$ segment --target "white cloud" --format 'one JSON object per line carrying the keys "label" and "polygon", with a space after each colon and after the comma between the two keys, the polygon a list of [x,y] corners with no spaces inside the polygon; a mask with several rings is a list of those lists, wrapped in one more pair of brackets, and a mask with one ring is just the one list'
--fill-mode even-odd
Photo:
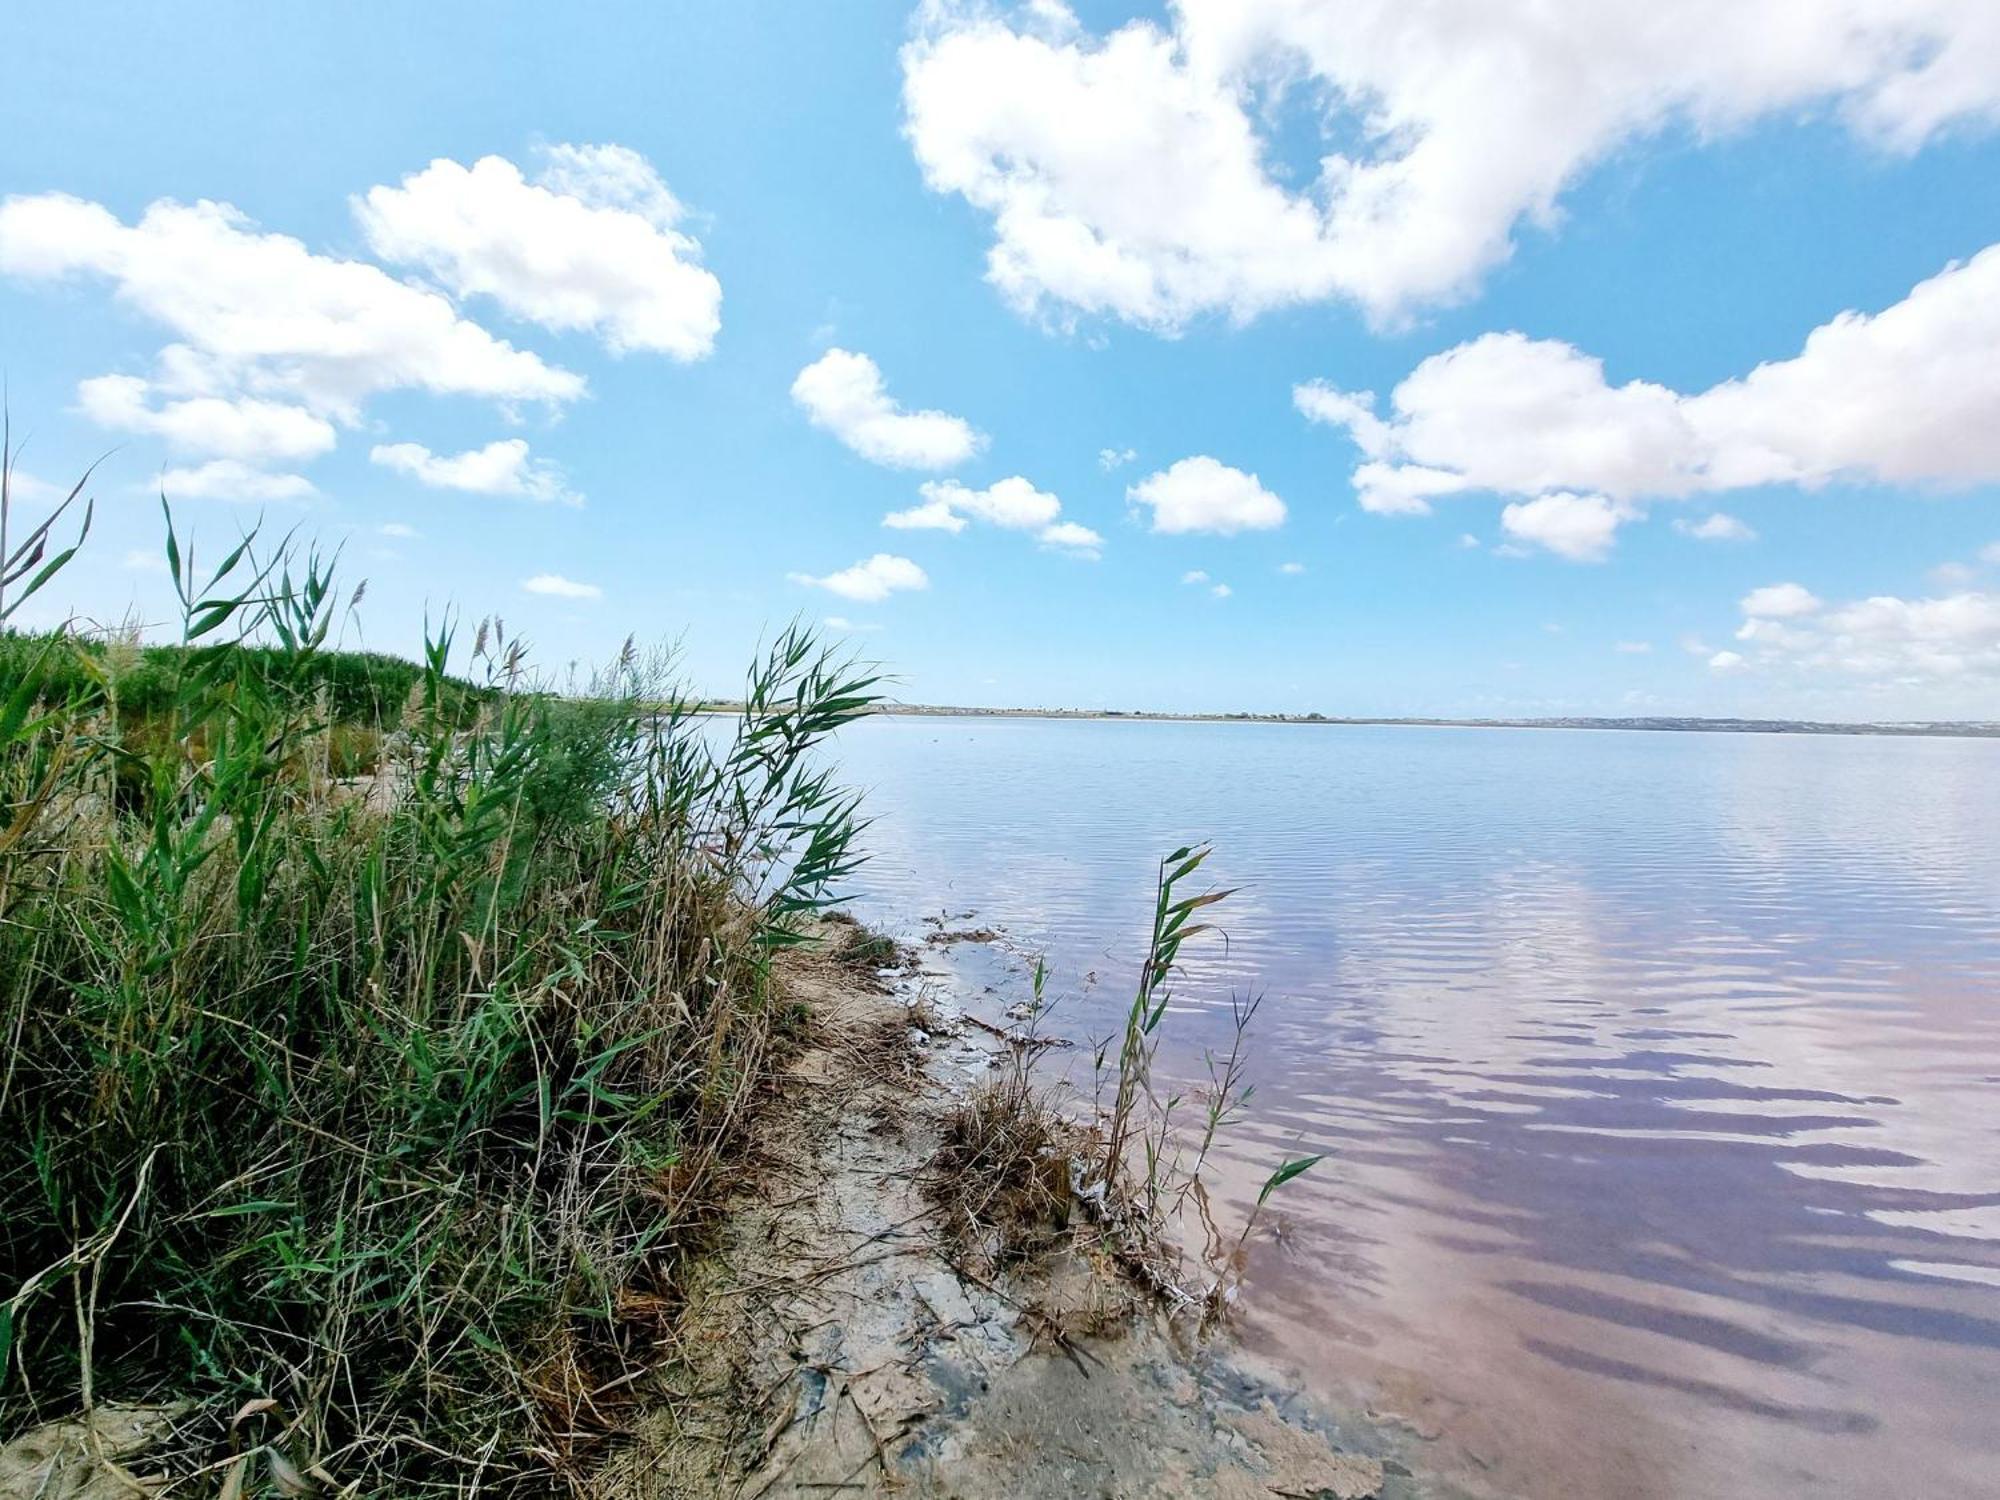
{"label": "white cloud", "polygon": [[1061,503],[1058,496],[1037,489],[1022,476],[1010,476],[982,489],[974,489],[954,480],[928,481],[921,485],[922,504],[884,515],[882,525],[894,529],[963,532],[974,520],[1006,529],[1033,531],[1044,546],[1095,559],[1104,542],[1101,535],[1080,523],[1060,521]]}
{"label": "white cloud", "polygon": [[1645,641],[1620,641],[1615,644],[1615,650],[1622,654],[1650,654],[1653,648],[1652,643]]}
{"label": "white cloud", "polygon": [[[1313,417],[1347,427],[1362,455],[1352,477],[1362,508],[1382,513],[1424,513],[1435,496],[1471,491],[1534,499],[1564,492],[1593,495],[1620,506],[1777,484],[1815,487],[1842,480],[1950,486],[2000,481],[2000,359],[2000,244],[1936,275],[1880,314],[1844,313],[1811,332],[1797,357],[1762,364],[1747,375],[1690,395],[1642,380],[1611,386],[1599,361],[1564,343],[1505,333],[1488,334],[1423,360],[1393,391],[1387,422],[1375,416],[1368,398],[1318,388],[1296,401]],[[1709,541],[1745,536],[1733,518],[1712,516],[1685,529]]]}
{"label": "white cloud", "polygon": [[198,396],[152,404],[153,383],[131,375],[107,375],[83,380],[78,387],[79,407],[92,421],[107,428],[159,436],[176,452],[235,459],[248,464],[301,462],[333,450],[337,431],[327,419],[297,405],[251,397]]}
{"label": "white cloud", "polygon": [[1290,561],[1279,565],[1278,572],[1285,575],[1300,575],[1307,571],[1306,567],[1302,562]]}
{"label": "white cloud", "polygon": [[1822,607],[1822,601],[1801,585],[1793,581],[1755,588],[1741,599],[1740,606],[1745,615],[1753,618],[1790,619],[1814,613]]}
{"label": "white cloud", "polygon": [[1104,541],[1103,537],[1092,529],[1075,522],[1058,522],[1041,529],[1036,538],[1044,547],[1087,560],[1095,560],[1100,557]]}
{"label": "white cloud", "polygon": [[383,524],[377,529],[382,536],[398,539],[416,539],[421,535],[415,528],[405,523],[393,522]]}
{"label": "white cloud", "polygon": [[585,381],[495,337],[460,316],[445,296],[395,279],[376,265],[317,255],[292,237],[260,231],[236,209],[221,203],[156,201],[130,226],[99,205],[63,193],[0,199],[0,273],[35,281],[89,273],[109,280],[124,304],[171,329],[180,341],[165,348],[147,392],[172,399],[250,396],[292,402],[339,422],[355,421],[362,403],[377,392],[407,388],[512,401],[567,402],[584,393]]}
{"label": "white cloud", "polygon": [[1469,483],[1463,476],[1414,464],[1399,465],[1373,461],[1358,466],[1352,477],[1359,505],[1364,511],[1385,515],[1425,515],[1431,512],[1431,498],[1463,491]]}
{"label": "white cloud", "polygon": [[1941,587],[1961,587],[1971,582],[1977,575],[1977,569],[1967,564],[1955,561],[1947,561],[1931,569],[1928,575],[1932,582]]}
{"label": "white cloud", "polygon": [[823,618],[823,624],[830,629],[850,633],[867,633],[876,631],[881,628],[879,624],[868,622],[857,622],[845,617],[836,615],[828,615]]}
{"label": "white cloud", "polygon": [[418,266],[459,297],[488,296],[513,315],[552,330],[593,332],[615,353],[651,350],[685,362],[709,355],[720,325],[721,286],[715,276],[699,264],[700,243],[678,228],[686,212],[644,156],[625,147],[557,145],[545,151],[546,166],[532,182],[502,156],[485,156],[467,167],[448,159],[435,160],[394,187],[376,186],[354,201],[354,209],[373,252],[388,262]]}
{"label": "white cloud", "polygon": [[571,580],[559,574],[545,573],[524,580],[521,586],[524,591],[538,595],[577,600],[596,600],[602,597],[603,591],[600,586]]}
{"label": "white cloud", "polygon": [[1754,591],[1741,602],[1745,618],[1736,635],[1748,654],[1724,653],[1747,667],[1859,679],[1876,689],[1953,680],[1982,683],[2000,681],[2000,594],[1967,590],[1919,600],[1880,595],[1846,603],[1823,603],[1795,583]]}
{"label": "white cloud", "polygon": [[370,453],[370,462],[410,476],[425,486],[489,495],[520,497],[540,502],[581,503],[581,498],[568,489],[562,471],[551,462],[532,458],[529,445],[523,438],[497,440],[480,448],[453,455],[436,454],[414,441],[375,446]]}
{"label": "white cloud", "polygon": [[1989,565],[2000,565],[2000,541],[1985,545],[1980,551],[1979,556],[1981,561]]}
{"label": "white cloud", "polygon": [[1522,542],[1539,546],[1574,562],[1599,562],[1609,554],[1619,524],[1631,513],[1601,496],[1560,492],[1506,505],[1500,518],[1504,532]]}
{"label": "white cloud", "polygon": [[1120,449],[1107,447],[1099,451],[1098,459],[1100,468],[1109,472],[1136,460],[1138,456],[1135,449],[1129,448]]}
{"label": "white cloud", "polygon": [[1359,449],[1370,457],[1382,457],[1390,448],[1390,431],[1375,413],[1376,399],[1373,391],[1345,392],[1322,380],[1312,380],[1293,386],[1294,407],[1310,421],[1346,428]]}
{"label": "white cloud", "polygon": [[[1040,2],[1013,25],[974,0],[932,0],[903,56],[905,131],[929,187],[961,196],[993,218],[987,278],[1017,308],[1105,314],[1169,332],[1205,311],[1244,320],[1281,305],[1342,296],[1382,319],[1469,293],[1483,272],[1508,256],[1518,223],[1555,224],[1562,191],[1625,144],[1676,129],[1711,138],[1769,117],[1796,118],[1833,107],[1855,133],[1890,150],[1913,151],[1946,127],[2000,116],[2000,19],[1989,0],[1559,0],[1543,4],[1413,5],[1401,0],[1178,0],[1170,29],[1144,19],[1092,36],[1061,6]],[[1309,116],[1321,131],[1317,172],[1296,183],[1275,167],[1288,114]]]}
{"label": "white cloud", "polygon": [[1686,518],[1676,518],[1672,523],[1675,531],[1697,540],[1715,542],[1756,540],[1757,532],[1737,517],[1721,512],[1714,512],[1698,521],[1691,521]]}
{"label": "white cloud", "polygon": [[14,501],[39,504],[56,501],[66,494],[67,490],[26,471],[9,466],[6,473],[6,480],[9,496]]}
{"label": "white cloud", "polygon": [[1213,598],[1224,599],[1232,596],[1233,591],[1227,583],[1212,582],[1210,576],[1205,570],[1193,569],[1183,573],[1180,581],[1184,585],[1203,587]]}
{"label": "white cloud", "polygon": [[169,570],[165,557],[159,552],[140,549],[132,549],[125,552],[121,561],[121,567],[128,571],[146,573],[167,574]]}
{"label": "white cloud", "polygon": [[945,469],[964,461],[982,448],[985,439],[962,418],[937,410],[908,411],[888,396],[880,368],[866,355],[835,348],[800,371],[791,388],[792,397],[813,422],[869,461],[896,468]]}
{"label": "white cloud", "polygon": [[1207,455],[1188,457],[1128,488],[1128,499],[1152,508],[1151,529],[1157,533],[1174,534],[1205,532],[1231,534],[1246,530],[1266,530],[1282,526],[1287,514],[1283,500],[1263,487],[1257,477],[1223,464]]}
{"label": "white cloud", "polygon": [[886,514],[881,522],[885,527],[907,530],[940,530],[955,534],[964,530],[970,523],[965,516],[954,511],[948,502],[940,499],[927,499],[922,504]]}
{"label": "white cloud", "polygon": [[878,603],[896,592],[927,589],[929,585],[928,577],[918,565],[909,559],[895,555],[878,553],[847,568],[825,576],[792,573],[787,576],[794,583],[823,588],[840,596],[864,603]]}
{"label": "white cloud", "polygon": [[1743,668],[1746,664],[1746,659],[1739,653],[1727,649],[1715,653],[1709,657],[1708,666],[1713,670],[1719,672],[1729,672]]}
{"label": "white cloud", "polygon": [[951,480],[926,482],[919,488],[928,505],[941,506],[951,513],[1010,529],[1034,529],[1053,525],[1062,507],[1058,496],[1038,490],[1023,477],[1015,476],[1000,480],[980,491]]}
{"label": "white cloud", "polygon": [[315,486],[301,475],[268,472],[232,459],[216,459],[191,467],[168,468],[159,476],[158,489],[169,501],[189,498],[246,501],[301,501],[318,494]]}

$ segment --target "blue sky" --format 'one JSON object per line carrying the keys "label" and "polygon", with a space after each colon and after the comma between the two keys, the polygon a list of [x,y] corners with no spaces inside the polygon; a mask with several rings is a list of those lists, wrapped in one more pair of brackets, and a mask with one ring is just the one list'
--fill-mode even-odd
{"label": "blue sky", "polygon": [[[1377,714],[1654,713],[2000,718],[2000,251],[2000,60],[2000,30],[1979,3],[1834,0],[1802,38],[1787,1],[1646,8],[1638,42],[1584,4],[1555,36],[1512,16],[1431,36],[1394,5],[967,6],[743,4],[722,6],[76,5],[16,15],[0,127],[0,343],[24,474],[53,484],[104,452],[95,543],[46,612],[166,620],[156,492],[216,544],[259,515],[345,546],[369,644],[410,651],[427,608],[501,614],[547,668],[608,658],[626,636],[680,640],[694,681],[725,691],[760,638],[793,616],[836,620],[919,701]],[[291,273],[268,235],[332,266],[316,311],[337,334],[360,296],[384,343],[334,361],[286,316]],[[162,200],[233,205],[229,265],[145,215]],[[793,387],[834,349],[872,362],[894,407],[869,408],[865,364],[821,365],[819,421]],[[959,530],[884,526],[884,516],[925,506],[922,488]],[[881,554],[880,580],[925,583],[873,598],[844,571]],[[418,346],[397,287],[453,326]],[[239,306],[271,265],[278,290]]]}

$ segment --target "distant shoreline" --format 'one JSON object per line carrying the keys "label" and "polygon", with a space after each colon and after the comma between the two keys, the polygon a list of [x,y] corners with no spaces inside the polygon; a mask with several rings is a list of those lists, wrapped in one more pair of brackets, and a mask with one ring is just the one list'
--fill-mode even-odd
{"label": "distant shoreline", "polygon": [[[1193,713],[1131,710],[1043,708],[1021,709],[886,703],[869,710],[871,715],[898,717],[1071,720],[1115,722],[1250,723],[1313,726],[1568,730],[1963,738],[2000,738],[2000,721],[1849,722],[1657,716],[1653,717],[1440,718],[1436,717],[1340,716],[1313,714]],[[734,700],[707,700],[702,712],[737,713],[742,705]]]}

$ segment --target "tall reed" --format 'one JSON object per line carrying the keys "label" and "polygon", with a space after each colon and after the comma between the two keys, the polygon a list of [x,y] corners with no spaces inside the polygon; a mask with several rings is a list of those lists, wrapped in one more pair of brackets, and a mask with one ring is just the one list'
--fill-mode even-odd
{"label": "tall reed", "polygon": [[[1224,1057],[1206,1056],[1208,1083],[1191,1163],[1175,1116],[1185,1097],[1174,1092],[1162,1097],[1154,1087],[1154,1068],[1185,942],[1215,928],[1195,915],[1228,900],[1234,888],[1182,893],[1213,852],[1206,844],[1177,847],[1157,866],[1150,936],[1114,1055],[1108,1038],[1096,1053],[1096,1071],[1113,1077],[1113,1102],[1103,1125],[1101,1147],[1085,1175],[1086,1186],[1120,1232],[1131,1267],[1176,1303],[1193,1304],[1204,1325],[1223,1314],[1241,1283],[1249,1240],[1272,1195],[1324,1159],[1319,1155],[1283,1159],[1267,1176],[1233,1239],[1218,1225],[1204,1173],[1218,1136],[1249,1104],[1246,1039],[1262,998],[1231,999],[1232,1042]],[[1174,1235],[1173,1219],[1191,1202],[1203,1242],[1200,1258],[1206,1283],[1197,1294],[1188,1287],[1182,1238]]]}
{"label": "tall reed", "polygon": [[[700,1245],[743,1118],[783,1027],[769,965],[855,867],[856,807],[815,753],[873,701],[874,679],[794,627],[751,667],[739,718],[719,731],[630,647],[585,700],[535,691],[524,648],[492,621],[464,651],[452,620],[434,626],[397,702],[334,687],[395,674],[345,666],[329,643],[361,593],[337,589],[331,561],[289,538],[267,545],[254,531],[207,566],[168,517],[164,547],[180,610],[175,650],[59,633],[0,639],[0,1432],[114,1400],[188,1404],[175,1465],[244,1482],[247,1463],[378,1493],[558,1490],[590,1460],[676,1303],[679,1267]],[[0,623],[47,584],[71,554],[52,542],[62,511],[0,549]],[[374,736],[365,776],[340,749],[357,732]],[[14,505],[0,481],[0,538]]]}

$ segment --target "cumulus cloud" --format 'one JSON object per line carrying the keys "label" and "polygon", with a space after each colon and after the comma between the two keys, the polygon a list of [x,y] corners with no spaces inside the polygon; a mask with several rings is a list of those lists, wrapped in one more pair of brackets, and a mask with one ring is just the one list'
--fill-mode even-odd
{"label": "cumulus cloud", "polygon": [[896,468],[945,469],[964,461],[983,447],[984,437],[962,418],[937,410],[908,411],[888,395],[880,368],[869,356],[836,347],[800,371],[791,388],[792,397],[814,424],[829,432],[856,453],[874,463]]}
{"label": "cumulus cloud", "polygon": [[1075,522],[1056,522],[1037,532],[1037,541],[1046,548],[1086,560],[1095,560],[1100,557],[1104,539],[1096,530]]}
{"label": "cumulus cloud", "polygon": [[1210,575],[1203,569],[1192,569],[1183,573],[1180,580],[1183,585],[1199,587],[1216,599],[1225,599],[1231,597],[1233,591],[1228,584],[1212,581]]}
{"label": "cumulus cloud", "polygon": [[1314,379],[1293,387],[1294,407],[1311,421],[1346,428],[1358,448],[1369,457],[1382,457],[1391,448],[1391,436],[1388,428],[1376,414],[1376,398],[1373,391],[1348,392],[1340,390],[1324,380]]}
{"label": "cumulus cloud", "polygon": [[643,155],[622,146],[558,145],[545,150],[543,170],[531,181],[505,157],[487,156],[469,166],[439,158],[393,187],[378,185],[354,200],[355,212],[372,251],[386,261],[418,267],[459,297],[488,296],[513,315],[554,331],[590,331],[616,353],[647,350],[687,362],[710,354],[720,325],[721,287],[715,275],[699,264],[701,245],[679,227],[687,213]]}
{"label": "cumulus cloud", "polygon": [[[1377,0],[1178,0],[1169,27],[1139,19],[1097,36],[1062,5],[1040,0],[1012,20],[972,0],[933,0],[903,53],[905,132],[928,187],[960,196],[992,217],[987,279],[1018,309],[1104,314],[1168,332],[1209,311],[1243,321],[1275,306],[1341,297],[1384,319],[1468,293],[1483,272],[1507,257],[1519,222],[1555,223],[1563,189],[1626,143],[1676,128],[1703,137],[1832,106],[1857,134],[1892,151],[1914,151],[1946,127],[2000,117],[2000,21],[1988,0],[1573,0],[1467,8]],[[1276,138],[1300,114],[1321,130],[1317,172],[1299,182],[1278,174]]]}
{"label": "cumulus cloud", "polygon": [[603,590],[597,585],[571,580],[561,574],[543,573],[522,581],[523,591],[538,595],[576,600],[596,600],[602,598]]}
{"label": "cumulus cloud", "polygon": [[1506,505],[1501,514],[1502,529],[1517,541],[1546,549],[1574,562],[1599,562],[1607,556],[1613,544],[1617,527],[1630,513],[1603,496],[1560,492]]}
{"label": "cumulus cloud", "polygon": [[1823,603],[1806,588],[1793,581],[1756,588],[1744,596],[1739,605],[1747,617],[1769,619],[1789,619],[1817,612]]}
{"label": "cumulus cloud", "polygon": [[1470,485],[1464,476],[1415,464],[1394,464],[1372,461],[1356,467],[1352,479],[1358,502],[1363,510],[1382,515],[1425,515],[1431,512],[1431,499],[1465,490]]}
{"label": "cumulus cloud", "polygon": [[1883,595],[1841,603],[1822,601],[1796,582],[1751,591],[1740,603],[1744,619],[1735,634],[1741,650],[1717,653],[1711,664],[1730,656],[1729,666],[1761,671],[1782,670],[1859,680],[1876,689],[1954,681],[1985,683],[2000,681],[2000,594],[1968,590],[1915,600]]}
{"label": "cumulus cloud", "polygon": [[1051,525],[1060,513],[1061,503],[1056,495],[1038,490],[1022,476],[1012,476],[977,491],[953,480],[925,482],[919,489],[928,506],[940,506],[957,517],[967,517],[1010,529],[1034,529]]}
{"label": "cumulus cloud", "polygon": [[158,436],[174,451],[234,459],[247,464],[294,463],[320,456],[336,446],[336,430],[325,418],[294,404],[249,397],[199,396],[153,404],[151,382],[131,375],[107,375],[83,380],[78,387],[78,404],[83,413],[101,427]]}
{"label": "cumulus cloud", "polygon": [[1746,523],[1734,516],[1721,512],[1715,512],[1697,521],[1691,521],[1686,518],[1676,518],[1673,523],[1674,530],[1693,539],[1712,542],[1749,541],[1756,539],[1757,533]]}
{"label": "cumulus cloud", "polygon": [[1290,561],[1279,564],[1278,570],[1281,574],[1294,576],[1304,574],[1307,570],[1304,564],[1296,561]]}
{"label": "cumulus cloud", "polygon": [[1186,458],[1128,488],[1128,499],[1151,510],[1151,529],[1159,534],[1207,533],[1232,534],[1246,530],[1267,530],[1282,526],[1287,514],[1283,500],[1263,487],[1256,476],[1236,469],[1204,454]]}
{"label": "cumulus cloud", "polygon": [[169,501],[188,498],[242,501],[304,501],[319,493],[312,483],[301,475],[268,472],[232,459],[216,459],[194,466],[169,468],[160,475],[157,488]]}
{"label": "cumulus cloud", "polygon": [[[315,254],[296,238],[260,230],[240,212],[224,203],[156,201],[131,225],[99,205],[60,192],[0,199],[0,273],[31,281],[93,275],[111,282],[120,301],[175,334],[144,390],[120,394],[121,409],[130,410],[131,400],[252,397],[292,403],[337,422],[357,421],[361,404],[377,392],[410,388],[513,402],[565,403],[584,393],[584,380],[506,342],[462,317],[445,295],[400,281],[375,265]],[[186,415],[160,418],[187,425]]]}
{"label": "cumulus cloud", "polygon": [[1109,472],[1137,459],[1137,451],[1129,447],[1121,449],[1107,447],[1099,451],[1098,459],[1100,468]]}
{"label": "cumulus cloud", "polygon": [[945,500],[928,498],[918,505],[886,514],[881,522],[886,528],[906,530],[939,530],[955,534],[965,530],[970,523],[967,516],[958,512]]}
{"label": "cumulus cloud", "polygon": [[787,576],[791,582],[825,589],[842,597],[865,603],[881,602],[895,592],[927,589],[930,581],[922,568],[909,559],[891,554],[878,553],[847,568],[825,576],[792,573]]}
{"label": "cumulus cloud", "polygon": [[1080,523],[1060,521],[1061,501],[1056,495],[1038,490],[1022,476],[1011,476],[979,490],[953,480],[926,482],[920,486],[921,504],[885,515],[882,524],[892,529],[961,532],[975,521],[1006,529],[1034,532],[1041,543],[1054,550],[1095,558],[1104,543],[1101,535]]}
{"label": "cumulus cloud", "polygon": [[370,462],[409,476],[427,487],[576,505],[582,500],[568,488],[561,469],[549,461],[534,459],[525,439],[504,439],[454,455],[437,454],[421,444],[410,442],[374,446],[370,453]]}
{"label": "cumulus cloud", "polygon": [[[1840,480],[1948,486],[2000,481],[2000,360],[2000,249],[1998,244],[1918,285],[1901,301],[1876,314],[1846,312],[1811,332],[1799,354],[1690,395],[1641,379],[1613,386],[1600,361],[1565,343],[1510,332],[1485,335],[1423,360],[1393,391],[1386,420],[1369,393],[1342,393],[1322,384],[1300,386],[1293,397],[1307,417],[1346,428],[1363,457],[1351,476],[1362,508],[1384,514],[1423,514],[1439,496],[1472,491],[1514,497],[1593,496],[1599,518],[1629,519],[1640,501],[1691,497],[1780,483],[1815,488]],[[1686,529],[1705,540],[1745,538],[1750,530],[1732,518],[1713,516]],[[1584,514],[1572,504],[1517,512],[1527,518]]]}

